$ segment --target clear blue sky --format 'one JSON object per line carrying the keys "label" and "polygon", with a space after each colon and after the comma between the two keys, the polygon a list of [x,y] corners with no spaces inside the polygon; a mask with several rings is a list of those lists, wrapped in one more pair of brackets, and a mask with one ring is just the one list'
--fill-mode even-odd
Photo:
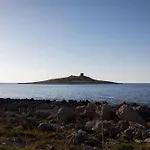
{"label": "clear blue sky", "polygon": [[97,79],[110,80],[120,82],[150,82],[150,0],[0,0],[0,82],[19,82],[34,81],[57,77],[68,76],[72,74],[77,75],[81,72],[83,72],[87,75]]}

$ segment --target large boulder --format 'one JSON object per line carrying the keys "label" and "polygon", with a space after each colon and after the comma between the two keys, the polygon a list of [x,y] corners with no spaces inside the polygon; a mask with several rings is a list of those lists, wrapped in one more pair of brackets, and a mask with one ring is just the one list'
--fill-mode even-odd
{"label": "large boulder", "polygon": [[75,112],[77,116],[78,117],[82,117],[84,120],[86,117],[87,121],[92,120],[99,120],[101,115],[99,109],[97,112],[97,107],[95,103],[88,103],[86,107],[86,105],[76,107]]}
{"label": "large boulder", "polygon": [[148,121],[146,122],[150,121],[150,108],[146,106],[136,106],[138,107],[134,107],[134,111],[135,109],[139,115],[146,121]]}
{"label": "large boulder", "polygon": [[122,120],[126,120],[136,122],[143,124],[144,124],[144,121],[143,120],[138,114],[131,106],[127,105],[122,105],[118,110],[116,113],[117,116]]}
{"label": "large boulder", "polygon": [[58,110],[57,117],[58,120],[66,122],[71,121],[73,121],[75,118],[75,109],[72,107],[63,107],[65,108],[61,108]]}
{"label": "large boulder", "polygon": [[96,111],[97,106],[96,105],[95,103],[88,103],[87,106],[87,111],[92,112]]}
{"label": "large boulder", "polygon": [[113,120],[114,119],[114,115],[115,115],[111,107],[111,106],[108,105],[108,104],[104,104],[102,105],[97,109],[97,113],[99,113],[101,117],[101,119],[106,120]]}
{"label": "large boulder", "polygon": [[[113,112],[112,108],[108,105],[107,104],[104,104],[98,107],[94,103],[88,103],[88,105],[86,107],[79,107],[79,108],[76,108],[76,110],[80,108],[80,112],[82,112],[82,113],[80,113],[81,116],[85,117],[85,118],[89,118],[89,120],[99,120],[102,119],[102,120],[114,120],[115,113]],[[81,111],[81,108],[82,108],[82,111]],[[84,112],[82,112],[84,110]],[[79,111],[78,112],[79,112]]]}

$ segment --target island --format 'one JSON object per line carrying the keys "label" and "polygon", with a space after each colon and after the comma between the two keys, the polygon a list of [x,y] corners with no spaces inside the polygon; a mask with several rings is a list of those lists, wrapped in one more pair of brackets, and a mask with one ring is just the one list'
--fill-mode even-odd
{"label": "island", "polygon": [[119,84],[119,83],[107,81],[99,80],[94,79],[84,75],[84,73],[82,73],[78,76],[76,76],[72,75],[68,77],[58,78],[54,79],[50,79],[41,81],[34,82],[22,83],[19,84]]}

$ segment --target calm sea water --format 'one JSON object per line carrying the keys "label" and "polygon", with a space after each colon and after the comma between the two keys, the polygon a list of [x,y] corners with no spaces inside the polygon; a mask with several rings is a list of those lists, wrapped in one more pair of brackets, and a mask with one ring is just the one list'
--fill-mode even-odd
{"label": "calm sea water", "polygon": [[65,99],[67,100],[71,99],[76,100],[86,100],[107,101],[111,103],[119,103],[125,101],[136,102],[141,103],[150,104],[150,84],[115,84],[109,85],[111,84],[91,85],[40,85],[34,84],[36,85],[28,84],[2,84],[1,82],[0,87],[0,97],[3,98],[27,98],[42,99],[61,100]]}

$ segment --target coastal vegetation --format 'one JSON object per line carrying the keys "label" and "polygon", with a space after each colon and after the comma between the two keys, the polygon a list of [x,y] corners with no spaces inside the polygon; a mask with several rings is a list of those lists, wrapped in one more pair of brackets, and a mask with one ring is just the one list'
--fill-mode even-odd
{"label": "coastal vegetation", "polygon": [[134,103],[126,104],[128,103],[123,103],[119,105],[110,105],[106,102],[102,102],[76,101],[72,100],[68,101],[53,101],[45,100],[23,99],[22,100],[16,99],[2,99],[1,97],[0,102],[0,150],[85,150],[83,149],[92,150],[150,150],[150,108],[147,106],[141,105]]}

